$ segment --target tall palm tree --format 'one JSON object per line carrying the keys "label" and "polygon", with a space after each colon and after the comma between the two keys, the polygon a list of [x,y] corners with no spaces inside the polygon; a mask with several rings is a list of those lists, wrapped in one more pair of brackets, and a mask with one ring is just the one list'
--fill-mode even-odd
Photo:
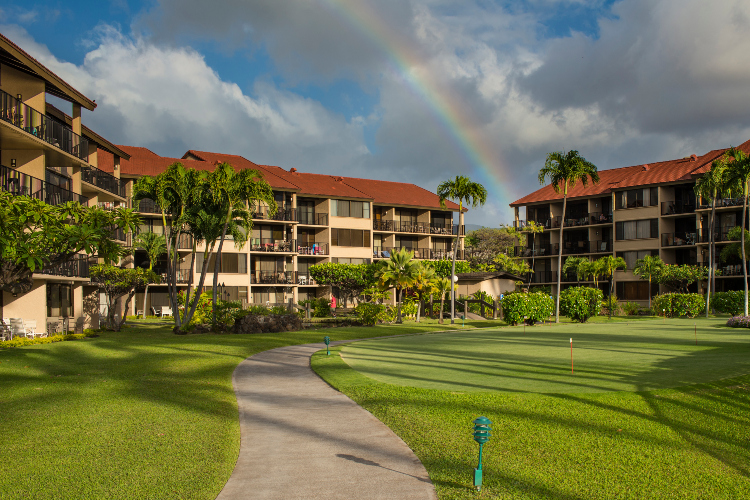
{"label": "tall palm tree", "polygon": [[[444,181],[438,186],[437,193],[439,197],[441,207],[445,208],[445,202],[447,198],[458,202],[459,206],[459,215],[463,212],[464,203],[476,207],[485,203],[487,198],[487,191],[485,187],[479,183],[473,182],[466,176],[456,176],[455,180]],[[456,233],[453,249],[451,281],[455,275],[455,265],[460,229]],[[451,288],[451,323],[455,323],[455,290]]]}
{"label": "tall palm tree", "polygon": [[594,183],[599,183],[599,175],[596,166],[579,155],[579,151],[573,150],[566,153],[560,151],[549,153],[545,162],[545,166],[540,170],[538,177],[540,184],[545,184],[548,178],[556,194],[563,190],[563,209],[560,229],[558,263],[558,272],[555,315],[556,323],[559,323],[559,300],[561,284],[562,255],[563,245],[563,232],[565,220],[568,190],[576,185],[579,180],[586,188],[589,178]]}
{"label": "tall palm tree", "polygon": [[212,296],[213,310],[213,323],[216,324],[216,314],[218,279],[222,249],[230,223],[234,220],[248,235],[252,229],[252,213],[250,204],[262,202],[269,206],[269,215],[275,215],[277,207],[271,186],[263,179],[263,175],[260,171],[252,169],[243,169],[236,173],[234,169],[229,163],[220,163],[209,176],[208,181],[214,201],[224,207],[225,215],[215,261]]}
{"label": "tall palm tree", "polygon": [[[151,232],[142,232],[135,238],[134,245],[136,247],[146,251],[149,261],[148,271],[153,271],[153,267],[158,258],[166,252],[166,240],[164,236]],[[142,309],[143,313],[142,317],[144,320],[146,316],[147,294],[148,296],[149,283],[146,283]]]}
{"label": "tall palm tree", "polygon": [[[730,184],[736,183],[742,185],[743,199],[742,219],[741,228],[741,241],[745,242],[745,229],[748,200],[748,194],[750,179],[750,157],[744,152],[735,148],[731,148],[727,153],[729,160],[727,171],[727,182]],[[748,316],[748,282],[747,259],[745,244],[741,245],[742,255],[742,264],[744,276],[744,289],[745,293],[744,308],[744,315]]]}
{"label": "tall palm tree", "polygon": [[636,261],[633,273],[643,279],[648,279],[648,306],[651,310],[651,302],[652,296],[651,291],[652,283],[652,279],[658,276],[664,266],[664,263],[659,256],[654,256],[648,255]]}
{"label": "tall palm tree", "polygon": [[445,294],[455,288],[453,281],[448,278],[444,277],[436,280],[434,284],[434,292],[440,294],[439,324],[443,324],[443,311],[445,298]]}
{"label": "tall palm tree", "polygon": [[417,260],[413,260],[413,253],[404,248],[397,252],[393,252],[388,260],[381,261],[380,267],[376,274],[382,286],[388,288],[395,288],[397,293],[397,319],[396,323],[403,323],[401,312],[401,306],[403,291],[413,285],[417,277],[420,265]]}
{"label": "tall palm tree", "polygon": [[697,180],[694,190],[696,194],[702,198],[711,200],[712,211],[709,226],[709,273],[707,282],[706,305],[706,316],[708,319],[709,314],[710,298],[713,284],[712,279],[714,272],[714,261],[716,260],[715,235],[715,223],[716,201],[718,197],[725,189],[726,182],[725,175],[728,157],[726,154],[721,157],[713,161],[710,171]]}
{"label": "tall palm tree", "polygon": [[626,270],[627,268],[627,262],[621,257],[615,257],[612,255],[608,255],[599,259],[598,258],[599,265],[603,276],[607,278],[609,282],[609,319],[611,319],[612,313],[612,302],[613,288],[614,280],[613,282],[614,273],[617,269]]}
{"label": "tall palm tree", "polygon": [[424,304],[424,297],[430,294],[434,288],[436,275],[433,268],[418,261],[419,265],[415,277],[414,282],[412,286],[417,293],[419,300],[419,304],[416,317],[416,322],[419,323],[422,309]]}

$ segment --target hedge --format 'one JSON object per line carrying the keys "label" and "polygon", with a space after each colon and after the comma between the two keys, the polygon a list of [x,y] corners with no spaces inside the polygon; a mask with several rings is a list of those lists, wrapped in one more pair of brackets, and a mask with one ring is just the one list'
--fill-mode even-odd
{"label": "hedge", "polygon": [[575,321],[582,323],[586,322],[589,318],[596,315],[599,311],[599,306],[603,298],[603,294],[600,289],[583,286],[578,286],[563,290],[560,295],[560,313],[570,318]]}
{"label": "hedge", "polygon": [[93,330],[86,330],[81,334],[58,334],[47,337],[38,337],[32,338],[20,337],[20,336],[8,341],[0,342],[0,349],[5,349],[24,346],[45,344],[65,341],[80,340],[89,337],[95,337],[99,335]]}
{"label": "hedge", "polygon": [[714,293],[711,298],[711,305],[716,311],[730,314],[733,316],[737,316],[744,312],[744,291],[728,291]]}
{"label": "hedge", "polygon": [[516,325],[526,318],[527,323],[531,324],[549,318],[554,312],[554,303],[548,294],[538,293],[516,293],[506,294],[501,301],[505,321],[509,324]]}
{"label": "hedge", "polygon": [[680,317],[685,316],[692,318],[697,316],[705,312],[705,299],[702,294],[692,293],[668,293],[657,295],[652,302],[652,307],[657,315],[665,315],[668,317]]}

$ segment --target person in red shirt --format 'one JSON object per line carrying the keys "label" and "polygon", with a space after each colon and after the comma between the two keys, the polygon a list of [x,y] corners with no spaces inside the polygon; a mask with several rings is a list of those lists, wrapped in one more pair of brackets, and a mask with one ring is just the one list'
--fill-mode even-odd
{"label": "person in red shirt", "polygon": [[337,304],[336,297],[332,295],[331,302],[331,312],[334,318],[335,317],[336,317],[336,311]]}

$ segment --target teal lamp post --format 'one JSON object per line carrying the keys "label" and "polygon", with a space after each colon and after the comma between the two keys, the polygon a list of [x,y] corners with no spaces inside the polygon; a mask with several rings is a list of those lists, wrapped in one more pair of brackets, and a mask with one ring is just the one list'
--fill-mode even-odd
{"label": "teal lamp post", "polygon": [[474,486],[478,491],[481,490],[482,480],[482,457],[483,445],[488,442],[491,436],[491,426],[492,422],[487,418],[482,415],[473,421],[474,425],[473,435],[474,439],[479,445],[479,455],[478,466],[474,470]]}
{"label": "teal lamp post", "polygon": [[324,339],[324,343],[326,344],[327,348],[327,355],[330,355],[329,345],[330,343],[330,338],[329,336],[325,336]]}

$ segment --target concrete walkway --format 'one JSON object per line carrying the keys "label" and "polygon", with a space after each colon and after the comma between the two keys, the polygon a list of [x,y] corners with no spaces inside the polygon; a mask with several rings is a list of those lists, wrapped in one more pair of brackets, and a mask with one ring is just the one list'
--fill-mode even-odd
{"label": "concrete walkway", "polygon": [[422,464],[402,440],[371,414],[321,380],[310,368],[310,356],[326,345],[312,344],[279,348],[263,352],[246,359],[234,370],[233,383],[239,406],[241,433],[241,449],[234,471],[217,500],[254,499],[348,499],[436,499],[434,488]]}

